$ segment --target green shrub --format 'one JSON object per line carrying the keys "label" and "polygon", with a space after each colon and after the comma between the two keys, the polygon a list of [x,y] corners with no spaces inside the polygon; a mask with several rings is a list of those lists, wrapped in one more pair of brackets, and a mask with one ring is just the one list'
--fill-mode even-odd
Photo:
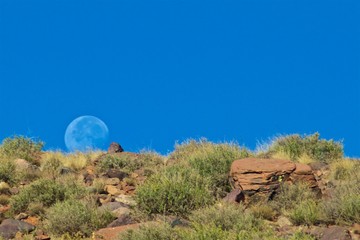
{"label": "green shrub", "polygon": [[36,141],[30,138],[23,136],[13,136],[15,137],[3,139],[3,141],[0,149],[1,153],[4,157],[13,159],[18,158],[24,159],[35,165],[39,165],[41,156],[41,151],[44,145],[44,143],[40,141]]}
{"label": "green shrub", "polygon": [[100,211],[94,203],[85,202],[78,200],[74,199],[70,199],[62,202],[58,202],[47,210],[45,216],[46,219],[45,224],[45,229],[53,235],[58,236],[65,234],[69,234],[71,236],[82,235],[86,237],[90,236],[91,233],[96,230],[107,225],[109,223],[114,219],[113,215],[108,210]]}
{"label": "green shrub", "polygon": [[340,185],[336,187],[334,193],[330,199],[323,202],[323,211],[326,215],[326,219],[331,223],[344,224],[348,224],[350,225],[354,223],[360,222],[360,189],[359,182],[355,181],[351,181]]}
{"label": "green shrub", "polygon": [[277,213],[273,208],[272,206],[268,204],[263,202],[259,202],[259,203],[254,205],[250,207],[250,209],[252,213],[255,217],[265,219],[270,221],[274,220],[277,215]]}
{"label": "green shrub", "polygon": [[328,140],[320,139],[320,133],[314,133],[316,134],[302,136],[298,134],[277,137],[272,143],[269,147],[267,155],[272,155],[276,153],[283,152],[287,154],[292,160],[298,160],[301,156],[305,155],[317,161],[329,163],[333,161],[343,157],[343,146],[341,142],[336,142],[333,140]]}
{"label": "green shrub", "polygon": [[181,144],[177,144],[173,153],[169,157],[169,161],[177,163],[187,164],[192,168],[198,171],[200,175],[210,179],[211,188],[215,195],[219,197],[224,197],[227,192],[231,191],[231,187],[228,181],[228,176],[232,162],[237,159],[245,158],[250,156],[250,152],[247,150],[234,143],[223,143],[217,144],[210,142],[205,139],[200,139],[199,141],[189,140]]}
{"label": "green shrub", "polygon": [[56,179],[60,174],[61,169],[63,166],[62,162],[57,158],[55,157],[51,157],[44,162],[41,168],[44,176],[52,179]]}
{"label": "green shrub", "polygon": [[309,199],[301,202],[297,205],[294,208],[290,213],[290,218],[293,223],[297,225],[313,225],[319,223],[321,219],[321,210],[316,201]]}
{"label": "green shrub", "polygon": [[11,198],[11,209],[13,213],[17,213],[28,210],[29,204],[39,203],[46,207],[48,207],[52,205],[58,201],[63,201],[63,200],[81,196],[85,194],[86,192],[85,188],[72,179],[69,178],[68,180],[62,180],[56,181],[48,179],[40,179],[33,182],[20,191],[19,193]]}
{"label": "green shrub", "polygon": [[165,223],[154,223],[150,224],[146,224],[135,230],[129,230],[120,234],[118,239],[125,240],[170,240],[179,239],[179,238],[176,233],[171,227],[169,224]]}
{"label": "green shrub", "polygon": [[275,209],[280,212],[285,212],[292,209],[297,205],[301,203],[302,201],[310,199],[315,199],[316,195],[306,183],[305,183],[299,182],[301,183],[293,184],[288,184],[286,183],[281,185],[279,191],[275,196],[272,201],[268,203]]}
{"label": "green shrub", "polygon": [[360,169],[360,162],[357,160],[345,159],[341,159],[331,163],[330,167],[331,173],[331,178],[335,180],[344,180],[348,181],[353,180],[360,177],[360,174],[358,174]]}
{"label": "green shrub", "polygon": [[208,183],[207,179],[202,177],[196,172],[191,169],[181,166],[172,166],[161,172],[155,174],[148,178],[144,184],[138,187],[136,194],[136,198],[140,209],[148,214],[159,213],[172,214],[179,215],[186,214],[190,211],[206,205],[213,201],[208,187]]}
{"label": "green shrub", "polygon": [[9,160],[1,159],[0,160],[0,182],[3,181],[8,183],[11,184],[15,182],[16,182],[16,168],[13,162]]}
{"label": "green shrub", "polygon": [[249,211],[244,211],[244,207],[242,205],[228,204],[218,204],[206,208],[197,210],[192,213],[189,218],[191,222],[192,231],[187,232],[183,235],[185,239],[225,239],[272,239],[276,236],[261,219],[256,217]]}

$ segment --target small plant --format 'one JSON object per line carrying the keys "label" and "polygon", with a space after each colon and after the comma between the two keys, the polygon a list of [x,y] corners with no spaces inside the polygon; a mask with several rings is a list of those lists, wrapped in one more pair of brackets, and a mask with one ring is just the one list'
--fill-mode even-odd
{"label": "small plant", "polygon": [[0,195],[0,205],[8,205],[10,201],[10,197],[6,195]]}
{"label": "small plant", "polygon": [[44,162],[41,169],[42,169],[43,175],[52,179],[56,179],[60,174],[61,169],[63,166],[62,162],[57,158],[55,157],[51,157]]}
{"label": "small plant", "polygon": [[62,202],[58,202],[46,211],[45,218],[46,218],[45,225],[45,229],[50,233],[56,236],[60,236],[64,234],[69,234],[72,236],[81,235],[85,237],[89,237],[93,231],[105,226],[109,223],[114,219],[113,215],[107,210],[102,211],[98,209],[94,203],[90,202],[85,202],[78,200],[74,199],[70,199]]}
{"label": "small plant", "polygon": [[15,136],[11,138],[7,138],[3,140],[0,151],[4,157],[13,159],[18,158],[24,159],[28,161],[33,164],[38,165],[40,164],[41,153],[42,147],[43,149],[44,144],[43,142],[34,140],[30,138],[23,136]]}
{"label": "small plant", "polygon": [[321,219],[320,212],[321,214],[320,206],[319,208],[318,203],[311,199],[309,199],[301,202],[297,205],[294,208],[290,213],[290,218],[293,223],[297,225],[313,225],[319,223]]}
{"label": "small plant", "polygon": [[277,213],[269,204],[262,202],[259,203],[254,205],[250,207],[250,209],[252,213],[255,217],[265,219],[270,221],[274,220],[277,214]]}
{"label": "small plant", "polygon": [[290,240],[316,240],[316,238],[310,235],[300,231],[298,231],[294,233],[295,234],[288,239]]}
{"label": "small plant", "polygon": [[360,169],[360,162],[356,160],[344,159],[343,159],[332,162],[330,166],[331,172],[331,177],[336,180],[354,180],[354,177]]}
{"label": "small plant", "polygon": [[213,201],[208,187],[208,183],[207,179],[202,177],[194,170],[181,166],[173,166],[164,170],[163,172],[152,175],[144,184],[138,187],[136,194],[136,198],[138,203],[138,207],[147,214],[160,213],[180,215],[186,214],[195,209],[205,206]]}

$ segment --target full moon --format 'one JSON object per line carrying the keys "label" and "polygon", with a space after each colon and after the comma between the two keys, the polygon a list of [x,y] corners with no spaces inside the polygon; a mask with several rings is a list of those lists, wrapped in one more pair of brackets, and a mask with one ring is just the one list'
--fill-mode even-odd
{"label": "full moon", "polygon": [[68,150],[72,152],[75,151],[83,151],[81,152],[98,149],[103,149],[107,143],[109,135],[109,131],[108,128],[104,122],[98,118],[93,116],[81,116],[72,121],[68,126],[65,133],[65,144]]}

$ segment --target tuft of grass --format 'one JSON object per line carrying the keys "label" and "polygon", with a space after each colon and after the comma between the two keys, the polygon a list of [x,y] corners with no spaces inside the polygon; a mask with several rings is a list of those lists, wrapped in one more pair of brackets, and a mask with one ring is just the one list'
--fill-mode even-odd
{"label": "tuft of grass", "polygon": [[235,160],[248,157],[252,154],[246,149],[241,147],[235,143],[220,143],[218,144],[210,142],[205,139],[201,139],[199,140],[188,140],[181,144],[176,144],[174,152],[169,155],[169,162],[173,162],[175,164],[184,164],[196,170],[201,176],[210,180],[211,188],[215,196],[220,198],[226,196],[224,195],[232,189],[228,181],[228,174],[230,170],[231,163]]}
{"label": "tuft of grass", "polygon": [[293,210],[291,210],[289,217],[292,222],[297,225],[314,225],[320,222],[322,218],[321,215],[321,209],[316,201],[315,201],[311,199],[307,199],[307,200],[302,201],[298,204],[295,206]]}
{"label": "tuft of grass", "polygon": [[51,234],[56,236],[60,236],[64,234],[68,234],[71,236],[78,236],[89,237],[93,231],[105,226],[111,222],[114,218],[110,211],[106,210],[99,210],[96,205],[92,202],[87,202],[74,199],[69,199],[62,202],[58,202],[48,209],[45,214],[45,229]]}
{"label": "tuft of grass", "polygon": [[263,202],[260,202],[256,204],[251,206],[250,209],[252,213],[255,217],[272,221],[276,218],[277,214],[277,213],[273,208],[272,206],[268,204]]}
{"label": "tuft of grass", "polygon": [[161,223],[151,223],[145,224],[139,227],[139,229],[133,230],[129,230],[120,234],[118,238],[120,240],[155,240],[153,239],[160,240],[172,240],[179,239],[175,231],[171,227],[168,223],[163,222]]}
{"label": "tuft of grass", "polygon": [[60,151],[48,151],[42,154],[42,165],[43,165],[50,161],[50,162],[55,160],[53,159],[56,159],[61,163],[62,167],[66,167],[72,169],[72,170],[77,171],[84,169],[86,166],[90,164],[92,160],[98,156],[100,156],[101,152],[90,152],[86,153],[78,152],[74,153],[66,154]]}
{"label": "tuft of grass", "polygon": [[174,166],[166,168],[163,172],[157,173],[148,178],[145,183],[137,188],[136,197],[139,209],[148,214],[160,213],[161,214],[168,214],[183,215],[188,213],[192,210],[205,206],[213,201],[209,189],[208,184],[209,184],[207,179],[202,177],[194,170],[181,166]]}
{"label": "tuft of grass", "polygon": [[4,139],[1,146],[0,147],[0,152],[3,157],[7,158],[12,160],[18,158],[24,159],[31,163],[35,165],[40,165],[41,151],[44,145],[44,143],[24,136],[19,136],[15,135],[15,136],[7,138]]}
{"label": "tuft of grass", "polygon": [[320,133],[315,133],[311,135],[301,135],[297,134],[281,136],[277,137],[269,144],[267,144],[267,148],[265,151],[263,146],[258,148],[263,150],[258,154],[273,157],[278,157],[279,155],[283,158],[287,158],[292,160],[306,163],[310,161],[316,161],[328,163],[334,161],[343,157],[343,146],[341,142],[337,142],[331,139],[331,140],[320,139]]}
{"label": "tuft of grass", "polygon": [[144,168],[144,169],[152,172],[152,173],[156,172],[160,168],[164,167],[165,161],[164,157],[155,152],[147,151],[143,151],[139,154],[135,155],[124,154],[118,155],[107,155],[103,158],[101,160],[98,165],[99,171],[102,172],[112,168],[119,169],[129,173],[134,171],[138,169]]}
{"label": "tuft of grass", "polygon": [[360,162],[356,160],[346,159],[340,159],[336,161],[335,161],[330,164],[330,168],[331,178],[335,180],[354,180],[354,177],[360,169]]}
{"label": "tuft of grass", "polygon": [[275,209],[279,212],[281,212],[285,213],[290,210],[292,210],[295,206],[299,204],[303,201],[305,200],[316,199],[316,195],[309,187],[306,183],[300,182],[299,183],[293,184],[288,184],[286,183],[282,185],[281,186],[279,191],[269,203]]}

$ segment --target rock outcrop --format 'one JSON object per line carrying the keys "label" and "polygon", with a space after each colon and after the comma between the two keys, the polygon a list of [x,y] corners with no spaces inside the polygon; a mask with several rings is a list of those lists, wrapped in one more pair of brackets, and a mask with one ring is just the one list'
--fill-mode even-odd
{"label": "rock outcrop", "polygon": [[108,149],[108,153],[111,154],[121,152],[125,151],[124,150],[121,146],[121,145],[115,142],[112,142],[109,147]]}
{"label": "rock outcrop", "polygon": [[230,183],[234,189],[240,189],[243,194],[247,197],[251,196],[255,194],[260,194],[268,198],[270,198],[275,191],[279,188],[280,184],[284,182],[291,182],[293,183],[301,181],[306,182],[312,188],[317,188],[317,183],[311,168],[305,164],[295,163],[288,160],[271,159],[249,158],[234,161],[231,166],[230,177]]}

